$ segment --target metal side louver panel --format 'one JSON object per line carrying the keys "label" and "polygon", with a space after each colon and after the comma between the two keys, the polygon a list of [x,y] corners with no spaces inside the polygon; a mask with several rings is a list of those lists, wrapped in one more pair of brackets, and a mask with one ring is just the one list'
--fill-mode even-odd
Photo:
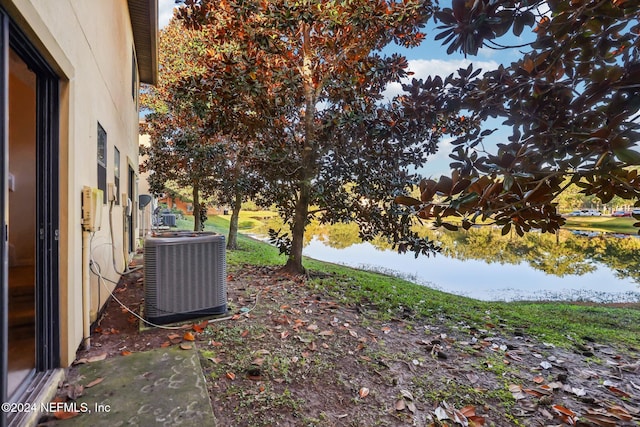
{"label": "metal side louver panel", "polygon": [[203,232],[169,232],[147,237],[144,244],[144,255],[145,317],[150,321],[156,323],[166,323],[210,315],[223,314],[227,311],[226,268],[225,239],[223,235]]}

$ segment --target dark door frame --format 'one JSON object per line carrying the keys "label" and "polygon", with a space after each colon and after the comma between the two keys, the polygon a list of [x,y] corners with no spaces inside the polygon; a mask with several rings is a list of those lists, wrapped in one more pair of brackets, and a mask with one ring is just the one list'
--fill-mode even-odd
{"label": "dark door frame", "polygon": [[[1,261],[0,276],[0,349],[0,376],[0,402],[6,402],[16,398],[20,391],[11,396],[7,395],[8,386],[6,377],[8,358],[6,353],[8,334],[8,230],[7,224],[8,210],[7,175],[8,169],[8,54],[11,47],[36,75],[36,168],[37,172],[36,201],[36,346],[36,373],[56,368],[60,366],[59,257],[59,77],[8,15],[0,7],[0,217],[2,224],[0,231],[0,257]],[[0,425],[5,426],[5,414],[0,414]]]}
{"label": "dark door frame", "polygon": [[137,213],[136,180],[136,173],[133,167],[128,163],[127,173],[128,177],[128,188],[127,190],[129,199],[130,209],[129,215],[126,218],[128,226],[128,252],[131,253],[135,251],[135,241],[136,237],[134,228],[135,224],[134,218],[136,217]]}
{"label": "dark door frame", "polygon": [[[0,350],[0,403],[8,402],[8,355],[7,351],[8,335],[8,237],[6,220],[8,216],[7,185],[0,185],[0,215],[2,222],[0,229],[0,346],[3,350]],[[0,183],[7,183],[8,160],[6,143],[8,139],[8,48],[9,31],[8,17],[0,10],[0,147]],[[0,411],[0,426],[5,427],[7,413]]]}

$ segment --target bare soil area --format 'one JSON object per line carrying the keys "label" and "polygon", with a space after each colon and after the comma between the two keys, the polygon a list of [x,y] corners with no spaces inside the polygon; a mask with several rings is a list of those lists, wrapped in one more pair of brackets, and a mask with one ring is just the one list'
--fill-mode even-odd
{"label": "bare soil area", "polygon": [[[199,350],[213,408],[220,426],[541,426],[581,425],[586,426],[640,426],[640,350],[636,348],[618,348],[595,342],[585,345],[574,343],[565,348],[560,348],[528,336],[525,330],[506,333],[489,311],[484,325],[453,324],[445,318],[414,318],[409,310],[403,315],[384,321],[371,304],[346,305],[322,291],[321,281],[284,275],[274,268],[248,266],[230,272],[228,279],[229,316],[225,319],[198,321],[173,330],[154,328],[140,330],[138,320],[112,300],[103,314],[92,337],[90,350],[78,352],[78,360],[96,357],[125,357],[132,352],[175,345],[196,345]],[[138,313],[144,297],[141,270],[122,279],[114,295]]]}

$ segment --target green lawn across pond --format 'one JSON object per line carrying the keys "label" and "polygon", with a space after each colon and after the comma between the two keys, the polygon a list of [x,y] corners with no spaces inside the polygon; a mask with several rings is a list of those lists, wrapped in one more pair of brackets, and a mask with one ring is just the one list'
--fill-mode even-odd
{"label": "green lawn across pond", "polygon": [[639,228],[632,226],[638,221],[631,217],[619,217],[596,216],[592,217],[568,217],[564,228],[591,231],[595,231],[630,234],[638,234]]}

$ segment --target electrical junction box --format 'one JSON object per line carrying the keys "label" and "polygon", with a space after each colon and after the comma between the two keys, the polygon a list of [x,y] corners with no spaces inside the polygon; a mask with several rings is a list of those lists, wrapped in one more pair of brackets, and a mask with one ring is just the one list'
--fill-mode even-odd
{"label": "electrical junction box", "polygon": [[86,186],[84,186],[82,192],[82,225],[84,231],[95,232],[100,230],[102,220],[103,196],[103,191],[99,189]]}

